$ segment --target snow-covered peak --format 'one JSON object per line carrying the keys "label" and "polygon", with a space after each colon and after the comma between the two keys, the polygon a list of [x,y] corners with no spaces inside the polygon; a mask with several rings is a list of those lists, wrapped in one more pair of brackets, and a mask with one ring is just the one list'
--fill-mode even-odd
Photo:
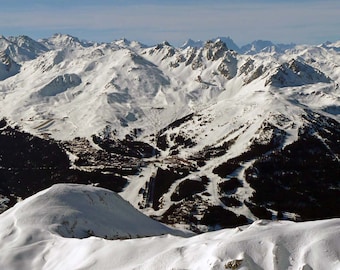
{"label": "snow-covered peak", "polygon": [[48,51],[48,48],[47,48],[42,44],[25,35],[20,35],[22,36],[14,37],[9,37],[8,39],[15,44],[20,48],[23,50],[31,53],[31,59],[33,59],[39,55],[43,53]]}
{"label": "snow-covered peak", "polygon": [[231,37],[227,36],[229,37],[218,37],[213,40],[217,41],[215,40],[220,40],[225,43],[228,48],[228,49],[233,50],[238,52],[240,49],[236,43],[231,39]]}
{"label": "snow-covered peak", "polygon": [[203,47],[204,46],[204,42],[200,40],[194,41],[196,40],[189,39],[183,43],[184,44],[179,47],[183,49],[184,49],[188,47],[199,48]]}
{"label": "snow-covered peak", "polygon": [[274,46],[276,46],[270,41],[260,40],[256,40],[249,44],[242,46],[240,50],[242,54],[254,54],[258,53],[266,48],[271,48]]}
{"label": "snow-covered peak", "polygon": [[216,60],[224,56],[228,49],[227,45],[222,41],[222,40],[218,39],[214,41],[207,41],[204,46],[204,50],[208,51],[206,53],[206,55],[208,60]]}
{"label": "snow-covered peak", "polygon": [[307,64],[301,62],[293,59],[288,62],[289,63],[284,63],[277,68],[273,75],[268,78],[266,82],[266,85],[270,84],[271,85],[279,87],[288,87],[299,86],[316,83],[329,83],[330,79],[324,74],[320,71]]}
{"label": "snow-covered peak", "polygon": [[0,51],[3,51],[15,61],[19,63],[34,59],[40,55],[48,51],[48,49],[42,44],[26,36],[10,37],[6,38],[2,36],[0,39]]}
{"label": "snow-covered peak", "polygon": [[123,48],[127,48],[134,49],[134,50],[139,49],[146,48],[147,46],[137,41],[132,41],[125,39],[127,38],[122,38],[122,39],[114,41],[113,43]]}
{"label": "snow-covered peak", "polygon": [[256,40],[249,44],[245,45],[240,48],[239,52],[243,54],[253,55],[261,52],[268,53],[273,53],[275,52],[280,53],[284,53],[285,50],[294,48],[296,45],[292,43],[290,44],[274,44],[273,42],[265,40]]}
{"label": "snow-covered peak", "polygon": [[330,46],[340,48],[340,41],[339,41],[329,44]]}
{"label": "snow-covered peak", "polygon": [[[215,42],[218,40],[219,40],[226,44],[226,45],[230,50],[239,51],[239,48],[232,39],[228,36],[229,37],[222,37],[212,38],[211,40]],[[180,48],[184,49],[188,47],[198,48],[202,48],[204,46],[205,42],[200,40],[195,41],[191,39],[188,39]]]}
{"label": "snow-covered peak", "polygon": [[70,35],[64,34],[60,34],[58,33],[47,39],[42,39],[41,41],[46,47],[50,49],[54,49],[73,48],[86,47],[91,46],[92,43],[80,41],[78,38]]}
{"label": "snow-covered peak", "polygon": [[338,51],[340,50],[340,41],[336,42],[326,42],[320,45],[322,47],[328,49],[332,49]]}

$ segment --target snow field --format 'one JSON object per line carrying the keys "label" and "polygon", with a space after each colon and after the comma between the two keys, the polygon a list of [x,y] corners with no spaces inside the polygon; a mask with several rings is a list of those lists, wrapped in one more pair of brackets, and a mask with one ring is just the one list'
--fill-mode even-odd
{"label": "snow field", "polygon": [[[102,269],[244,269],[315,269],[327,269],[334,270],[339,269],[340,233],[340,220],[336,219],[298,223],[283,221],[274,222],[259,220],[250,225],[191,236],[180,231],[171,229],[144,216],[111,191],[91,186],[64,184],[58,184],[19,203],[14,207],[0,215],[0,265],[2,269]],[[114,234],[108,235],[113,230]]]}

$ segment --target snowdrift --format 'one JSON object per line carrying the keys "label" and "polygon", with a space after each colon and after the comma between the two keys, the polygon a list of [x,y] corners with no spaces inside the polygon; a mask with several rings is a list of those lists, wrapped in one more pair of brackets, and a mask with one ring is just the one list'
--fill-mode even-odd
{"label": "snowdrift", "polygon": [[[0,215],[0,269],[152,269],[291,269],[339,269],[340,237],[340,219],[297,223],[285,221],[272,222],[260,220],[251,225],[188,237],[183,233],[169,228],[143,215],[113,192],[98,187],[70,184],[58,184],[27,199]],[[141,238],[153,235],[154,237]]]}
{"label": "snowdrift", "polygon": [[175,231],[145,216],[114,192],[101,188],[91,186],[72,184],[57,184],[46,190],[42,191],[19,203],[5,213],[1,216],[2,224],[5,224],[7,231],[11,234],[17,233],[19,228],[23,231],[29,232],[34,228],[39,227],[41,231],[48,231],[63,237],[82,238],[93,236],[111,239],[120,239],[141,237],[171,233],[175,234]]}

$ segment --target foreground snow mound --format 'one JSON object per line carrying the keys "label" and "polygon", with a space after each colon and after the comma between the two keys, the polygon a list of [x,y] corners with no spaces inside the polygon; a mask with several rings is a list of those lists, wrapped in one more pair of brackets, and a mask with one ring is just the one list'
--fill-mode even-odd
{"label": "foreground snow mound", "polygon": [[298,223],[283,221],[272,222],[263,220],[256,221],[252,225],[206,233],[188,238],[179,236],[167,235],[143,238],[109,240],[96,237],[89,237],[80,239],[61,237],[68,236],[84,237],[91,230],[97,235],[110,234],[124,236],[138,236],[174,232],[160,224],[145,217],[132,208],[117,195],[107,190],[86,186],[64,184],[55,186],[23,201],[0,216],[0,269],[54,269],[89,269],[94,270],[117,269],[121,270],[142,269],[195,269],[231,269],[254,270],[266,269],[284,270],[288,269],[311,270],[333,270],[340,269],[339,255],[340,251],[340,219],[336,219]]}
{"label": "foreground snow mound", "polygon": [[[138,211],[114,192],[101,188],[91,186],[72,184],[57,184],[48,189],[38,193],[14,206],[13,208],[4,213],[0,217],[0,231],[4,233],[0,235],[1,242],[12,239],[15,234],[17,239],[21,237],[25,234],[39,237],[44,237],[44,232],[51,232],[64,237],[85,238],[91,236],[96,236],[111,239],[116,239],[141,237],[171,233],[175,233],[175,231],[147,217]],[[34,231],[40,231],[38,236]]]}

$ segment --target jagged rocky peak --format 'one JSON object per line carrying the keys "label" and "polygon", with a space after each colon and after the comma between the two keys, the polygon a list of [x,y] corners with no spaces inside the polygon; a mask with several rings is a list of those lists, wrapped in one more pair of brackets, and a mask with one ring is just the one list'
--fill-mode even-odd
{"label": "jagged rocky peak", "polygon": [[306,84],[321,83],[330,83],[330,78],[326,76],[323,72],[307,64],[292,58],[289,62],[286,62],[281,65],[274,71],[273,75],[268,78],[265,85],[270,85],[278,87],[288,87],[301,86]]}
{"label": "jagged rocky peak", "polygon": [[170,58],[175,55],[176,51],[175,47],[174,47],[167,41],[163,41],[162,43],[158,44],[150,50],[149,49],[149,54],[151,55],[155,53],[163,55],[163,56],[161,60],[166,60],[164,59]]}
{"label": "jagged rocky peak", "polygon": [[[239,48],[237,44],[228,36],[229,37],[219,37],[211,39],[212,42],[215,42],[219,40],[225,43],[229,50],[239,51]],[[189,47],[198,48],[203,48],[205,44],[205,42],[201,40],[194,40],[189,38],[182,46],[180,46],[181,49],[185,49]]]}
{"label": "jagged rocky peak", "polygon": [[163,42],[156,45],[155,49],[157,50],[161,49],[165,47],[174,47],[167,41],[163,41]]}
{"label": "jagged rocky peak", "polygon": [[254,68],[254,64],[255,60],[252,58],[248,57],[244,63],[244,65],[243,63],[239,70],[241,74],[243,74],[248,75]]}
{"label": "jagged rocky peak", "polygon": [[239,69],[239,73],[244,75],[245,76],[243,80],[245,85],[250,83],[264,74],[265,70],[265,68],[263,64],[260,64],[256,62],[253,58],[250,57],[246,59],[246,60],[241,66]]}
{"label": "jagged rocky peak", "polygon": [[5,51],[0,51],[0,81],[4,80],[19,73],[20,69],[20,65],[15,62]]}
{"label": "jagged rocky peak", "polygon": [[229,50],[228,49],[225,43],[219,39],[215,41],[215,42],[210,40],[205,43],[204,50],[206,50],[206,56],[208,60],[216,60],[224,56],[225,56],[225,52]]}
{"label": "jagged rocky peak", "polygon": [[5,51],[9,45],[10,43],[10,42],[7,38],[2,35],[0,35],[0,51]]}
{"label": "jagged rocky peak", "polygon": [[10,66],[11,65],[11,61],[12,61],[10,57],[3,51],[0,51],[0,59],[3,64],[7,66]]}
{"label": "jagged rocky peak", "polygon": [[216,41],[219,40],[225,43],[229,50],[233,50],[238,52],[240,49],[237,44],[233,41],[231,37],[227,36],[229,37],[218,37],[214,40]]}
{"label": "jagged rocky peak", "polygon": [[235,77],[237,73],[237,52],[229,50],[227,46],[224,42],[219,39],[215,41],[208,41],[205,45],[203,51],[203,55],[205,55],[207,59],[211,61],[215,61],[220,60],[221,62],[217,68],[218,72],[222,75],[229,80]]}

